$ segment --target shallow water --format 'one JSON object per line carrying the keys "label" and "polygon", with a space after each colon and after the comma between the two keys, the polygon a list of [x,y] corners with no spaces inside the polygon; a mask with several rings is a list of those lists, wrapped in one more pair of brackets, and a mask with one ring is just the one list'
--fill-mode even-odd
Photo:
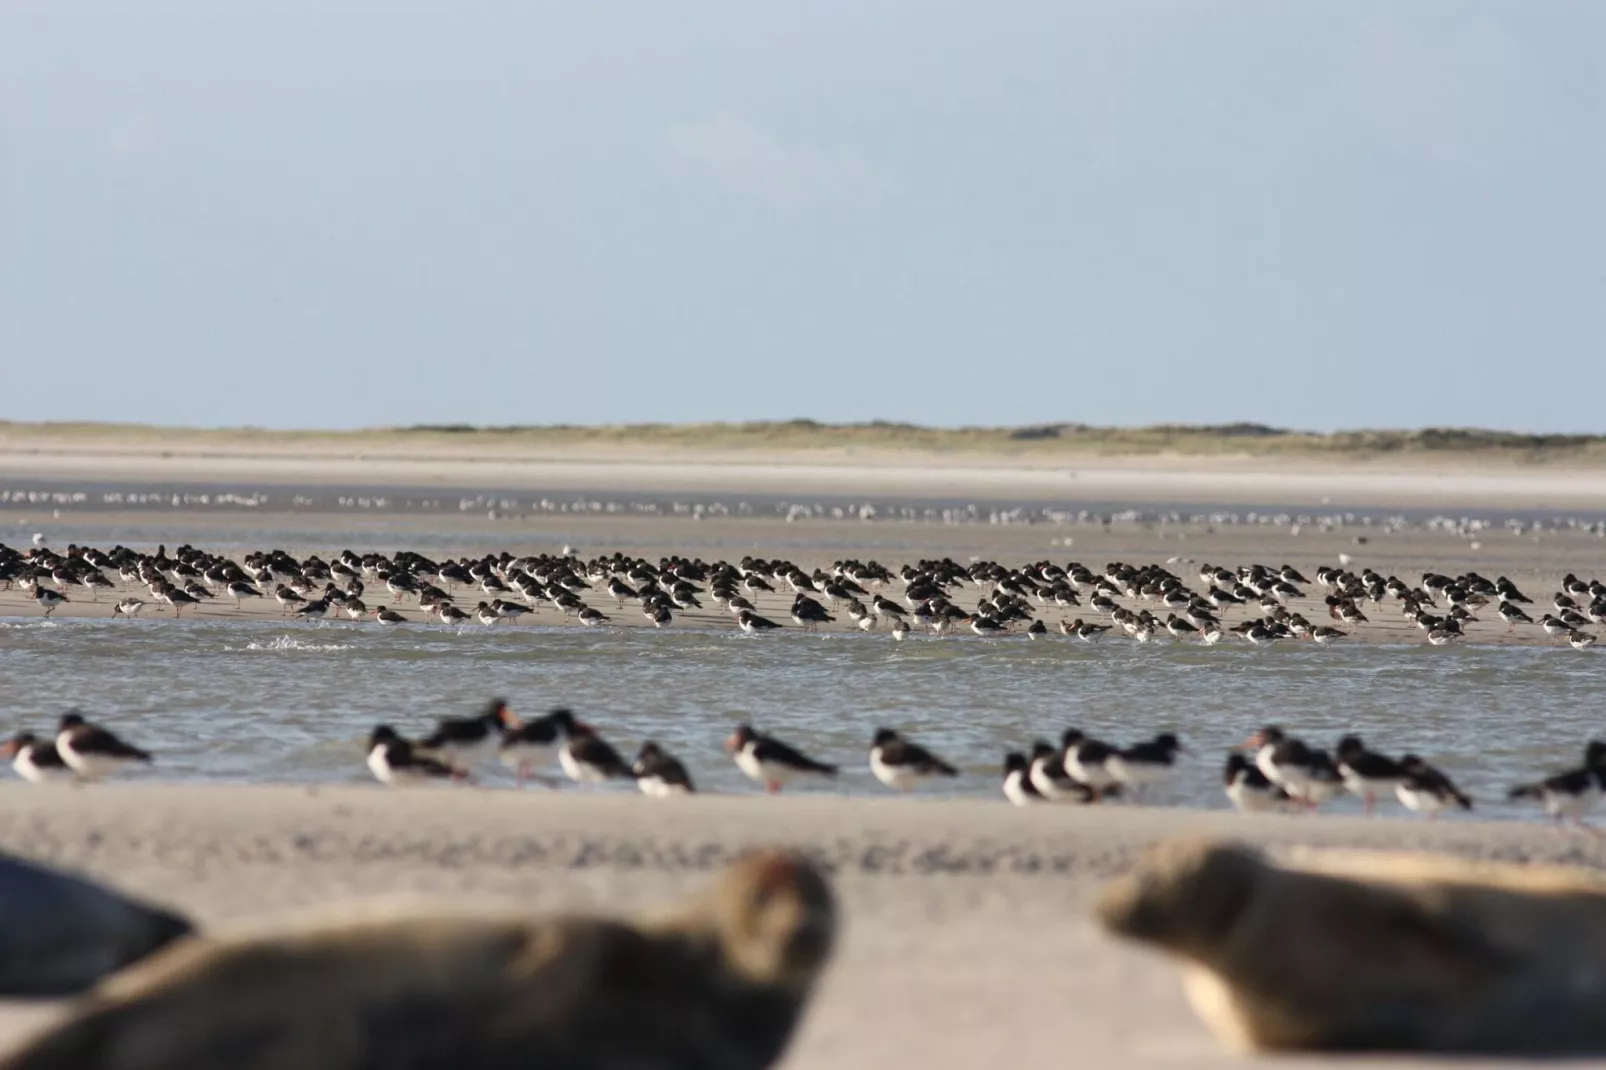
{"label": "shallow water", "polygon": [[[516,711],[530,716],[558,704],[573,706],[629,758],[643,739],[654,738],[683,759],[702,788],[751,791],[720,746],[736,723],[746,719],[817,757],[844,765],[840,782],[804,790],[882,792],[865,765],[869,735],[878,725],[899,728],[964,769],[961,778],[932,790],[997,798],[1001,754],[1074,726],[1118,744],[1172,729],[1197,753],[1153,801],[1204,807],[1225,806],[1217,775],[1224,752],[1262,723],[1278,722],[1323,746],[1354,730],[1382,751],[1424,753],[1479,801],[1481,816],[1534,816],[1500,801],[1512,781],[1572,765],[1587,737],[1606,734],[1601,699],[1606,692],[1606,658],[1593,651],[1465,646],[1214,647],[955,638],[894,643],[884,635],[742,636],[729,631],[419,626],[391,629],[344,623],[12,619],[0,623],[0,729],[47,731],[64,708],[77,705],[159,756],[156,770],[136,775],[193,781],[364,781],[362,741],[375,722],[390,722],[408,734],[423,732],[440,715],[471,713],[489,695],[506,695]],[[485,768],[485,784],[512,785],[504,770]]]}

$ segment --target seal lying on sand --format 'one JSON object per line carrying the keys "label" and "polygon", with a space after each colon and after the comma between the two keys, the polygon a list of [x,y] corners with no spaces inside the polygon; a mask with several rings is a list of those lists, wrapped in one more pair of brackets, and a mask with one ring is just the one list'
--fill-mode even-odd
{"label": "seal lying on sand", "polygon": [[832,945],[836,924],[833,896],[819,872],[794,855],[766,854],[737,863],[711,890],[674,916],[640,925],[590,918],[432,918],[380,921],[236,941],[197,939],[106,983],[66,1021],[0,1062],[6,1070],[330,1070],[337,1068],[498,1068],[760,1070],[779,1058]]}
{"label": "seal lying on sand", "polygon": [[106,975],[135,962],[192,931],[190,923],[178,915],[133,901],[91,882],[13,858],[0,856],[0,998],[74,995],[90,987]]}
{"label": "seal lying on sand", "polygon": [[1606,880],[1585,870],[1471,863],[1447,856],[1326,851],[1301,852],[1282,865],[1247,847],[1220,843],[1163,846],[1135,872],[1108,888],[1097,909],[1101,923],[1117,934],[1157,945],[1189,963],[1188,992],[1195,1009],[1220,1038],[1236,1046],[1280,1050],[1389,1051],[1540,1055],[1606,1053]]}

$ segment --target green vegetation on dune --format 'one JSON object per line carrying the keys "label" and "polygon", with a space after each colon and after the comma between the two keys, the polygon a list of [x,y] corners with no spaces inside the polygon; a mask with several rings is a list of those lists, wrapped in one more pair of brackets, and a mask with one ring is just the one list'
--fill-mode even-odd
{"label": "green vegetation on dune", "polygon": [[841,425],[798,419],[733,423],[483,426],[448,424],[340,431],[281,431],[252,428],[187,429],[135,424],[0,422],[0,441],[12,444],[100,440],[196,447],[227,445],[365,447],[424,445],[482,446],[489,448],[592,446],[640,446],[708,450],[910,450],[1050,456],[1180,455],[1333,458],[1382,456],[1594,462],[1606,461],[1606,435],[1536,434],[1465,428],[1429,428],[1417,430],[1348,430],[1322,434],[1251,423],[1212,425],[1165,424],[1134,428],[1098,427],[1073,422],[1007,427],[936,428],[887,420]]}

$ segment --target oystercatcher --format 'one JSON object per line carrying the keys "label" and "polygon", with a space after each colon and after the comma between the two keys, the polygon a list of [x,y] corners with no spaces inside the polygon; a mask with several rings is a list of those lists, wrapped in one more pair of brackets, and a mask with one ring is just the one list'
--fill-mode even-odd
{"label": "oystercatcher", "polygon": [[732,754],[739,769],[752,780],[764,785],[771,794],[777,793],[787,784],[803,776],[836,777],[838,770],[836,766],[811,759],[779,740],[759,733],[748,724],[740,724],[724,744]]}
{"label": "oystercatcher", "polygon": [[466,772],[474,765],[495,753],[502,742],[504,730],[519,724],[505,700],[496,697],[487,703],[480,714],[466,718],[443,718],[438,720],[435,730],[418,743],[423,750],[441,753],[450,765]]}
{"label": "oystercatcher", "polygon": [[1598,805],[1606,788],[1606,742],[1595,740],[1586,745],[1582,767],[1530,784],[1514,787],[1508,793],[1508,799],[1513,801],[1530,798],[1542,801],[1547,813],[1559,823],[1569,819],[1582,827],[1584,816]]}
{"label": "oystercatcher", "polygon": [[632,767],[638,788],[649,797],[661,798],[692,793],[696,790],[684,765],[654,741],[644,743]]}
{"label": "oystercatcher", "polygon": [[1005,757],[1003,768],[1002,791],[1007,800],[1016,806],[1024,807],[1045,801],[1043,796],[1033,784],[1029,775],[1027,760],[1024,754],[1017,752],[1009,752]]}
{"label": "oystercatcher", "polygon": [[1417,755],[1408,753],[1401,758],[1400,763],[1405,772],[1405,777],[1395,789],[1397,798],[1406,808],[1416,812],[1427,813],[1432,820],[1440,810],[1453,806],[1466,810],[1472,809],[1472,801],[1456,787],[1448,777]]}
{"label": "oystercatcher", "polygon": [[1084,803],[1097,801],[1097,796],[1093,789],[1072,777],[1065,769],[1064,752],[1046,741],[1039,740],[1034,742],[1029,761],[1027,781],[1040,797],[1042,801]]}
{"label": "oystercatcher", "polygon": [[957,777],[959,771],[924,748],[903,738],[894,729],[882,728],[875,731],[869,755],[869,764],[874,777],[885,785],[900,791],[911,791],[933,777]]}
{"label": "oystercatcher", "polygon": [[50,740],[41,740],[31,732],[24,731],[18,733],[4,745],[3,754],[11,758],[14,770],[25,779],[33,783],[69,782],[76,779],[76,774],[61,757],[54,742]]}
{"label": "oystercatcher", "polygon": [[1401,763],[1367,748],[1359,736],[1351,734],[1340,739],[1335,750],[1338,769],[1348,790],[1363,799],[1364,811],[1368,816],[1374,812],[1376,799],[1379,795],[1394,794],[1407,777],[1407,772]]}
{"label": "oystercatcher", "polygon": [[1225,794],[1239,812],[1267,812],[1279,809],[1289,800],[1288,794],[1280,787],[1267,778],[1264,773],[1240,752],[1234,751],[1228,755],[1224,772]]}
{"label": "oystercatcher", "polygon": [[501,762],[514,769],[519,784],[532,775],[532,770],[546,765],[558,756],[560,750],[574,732],[575,721],[572,712],[559,707],[544,716],[520,723],[516,717],[506,718],[498,750]]}
{"label": "oystercatcher", "polygon": [[579,721],[574,721],[568,738],[559,751],[560,766],[569,778],[580,783],[600,783],[614,779],[634,779],[634,772],[611,745],[601,738],[591,726]]}
{"label": "oystercatcher", "polygon": [[370,771],[379,782],[391,787],[407,787],[449,780],[464,774],[437,760],[416,754],[412,743],[399,735],[391,726],[382,724],[375,727],[370,734],[366,763]]}
{"label": "oystercatcher", "polygon": [[76,710],[62,715],[55,744],[60,757],[80,776],[92,782],[105,775],[137,763],[148,764],[152,762],[152,754],[125,742],[108,730],[88,721]]}
{"label": "oystercatcher", "polygon": [[1138,743],[1118,751],[1107,759],[1106,765],[1113,778],[1137,795],[1150,785],[1160,783],[1170,778],[1175,772],[1178,754],[1187,752],[1173,732],[1162,732],[1149,741]]}
{"label": "oystercatcher", "polygon": [[1065,769],[1073,778],[1089,787],[1097,795],[1101,796],[1119,783],[1110,767],[1110,760],[1116,756],[1116,749],[1108,744],[1088,737],[1078,729],[1068,729],[1062,734],[1061,741],[1065,756],[1064,761]]}

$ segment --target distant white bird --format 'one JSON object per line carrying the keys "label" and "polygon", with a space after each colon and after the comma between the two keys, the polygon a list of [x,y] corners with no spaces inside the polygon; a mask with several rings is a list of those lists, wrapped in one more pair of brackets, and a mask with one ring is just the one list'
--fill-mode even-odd
{"label": "distant white bird", "polygon": [[43,547],[46,543],[46,536],[42,533],[34,533],[32,536],[32,542],[35,547]]}

